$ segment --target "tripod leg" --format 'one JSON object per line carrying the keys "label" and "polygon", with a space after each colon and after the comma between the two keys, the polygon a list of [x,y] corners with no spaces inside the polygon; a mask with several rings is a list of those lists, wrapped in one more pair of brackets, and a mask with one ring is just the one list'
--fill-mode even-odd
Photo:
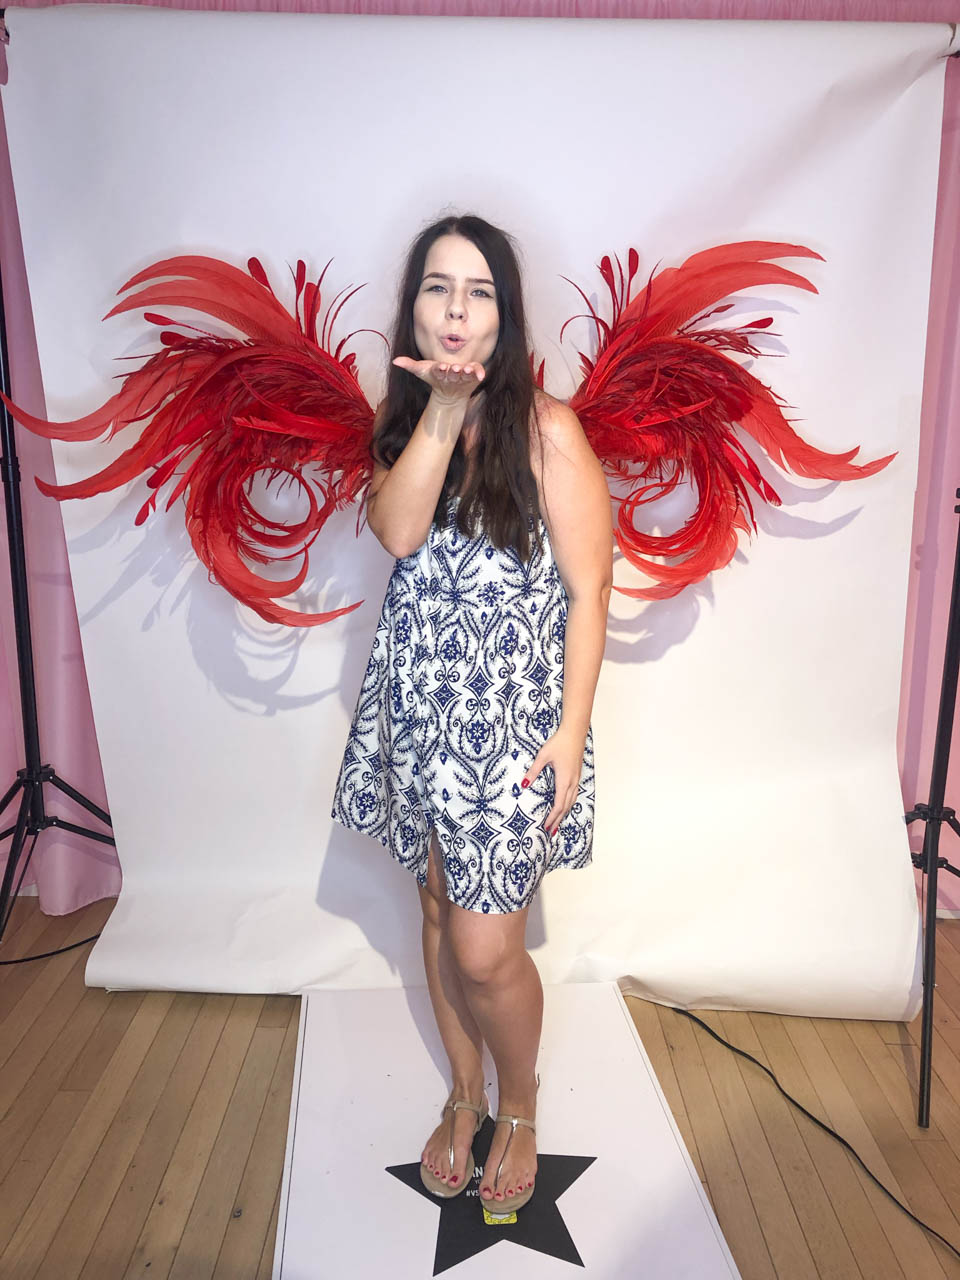
{"label": "tripod leg", "polygon": [[56,773],[52,771],[49,782],[108,825],[113,826],[108,813],[92,802],[59,777]]}
{"label": "tripod leg", "polygon": [[8,856],[2,884],[0,888],[0,940],[5,930],[11,909],[7,909],[14,877],[21,855],[27,832],[28,818],[31,802],[30,788],[25,787],[21,799],[17,822]]}
{"label": "tripod leg", "polygon": [[923,1001],[921,1027],[921,1048],[918,1123],[919,1127],[929,1127],[930,1105],[932,1044],[935,982],[937,883],[940,820],[935,814],[927,823],[924,834],[924,875],[926,879],[926,905],[924,929],[923,974]]}
{"label": "tripod leg", "polygon": [[18,777],[10,787],[0,803],[0,815],[5,810],[13,797],[23,784],[22,779]]}

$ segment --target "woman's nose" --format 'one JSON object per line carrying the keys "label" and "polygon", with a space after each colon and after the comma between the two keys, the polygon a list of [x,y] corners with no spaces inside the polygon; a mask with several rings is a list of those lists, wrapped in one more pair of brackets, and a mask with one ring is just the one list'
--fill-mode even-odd
{"label": "woman's nose", "polygon": [[460,300],[452,296],[448,303],[447,312],[452,317],[462,317],[465,310],[465,304]]}

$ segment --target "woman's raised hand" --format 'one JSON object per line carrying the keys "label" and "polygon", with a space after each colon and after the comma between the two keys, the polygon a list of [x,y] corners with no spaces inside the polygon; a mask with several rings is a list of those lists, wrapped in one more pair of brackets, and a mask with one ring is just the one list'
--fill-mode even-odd
{"label": "woman's raised hand", "polygon": [[417,360],[407,357],[397,357],[392,363],[421,379],[429,385],[433,393],[440,401],[453,404],[465,403],[486,375],[483,365],[478,362],[459,364],[429,360]]}

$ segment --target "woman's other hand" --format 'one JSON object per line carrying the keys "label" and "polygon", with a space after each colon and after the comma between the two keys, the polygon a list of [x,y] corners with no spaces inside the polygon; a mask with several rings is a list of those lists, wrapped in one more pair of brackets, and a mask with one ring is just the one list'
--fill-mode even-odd
{"label": "woman's other hand", "polygon": [[586,743],[585,737],[562,726],[543,744],[526,774],[522,785],[526,786],[533,781],[548,763],[554,768],[555,790],[554,802],[544,821],[544,826],[550,836],[554,835],[560,823],[572,808],[577,796]]}

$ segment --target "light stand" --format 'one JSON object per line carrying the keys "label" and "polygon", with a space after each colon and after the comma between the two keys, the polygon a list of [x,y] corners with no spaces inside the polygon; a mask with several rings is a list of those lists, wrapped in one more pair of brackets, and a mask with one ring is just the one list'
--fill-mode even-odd
{"label": "light stand", "polygon": [[[926,823],[922,853],[911,854],[914,866],[922,869],[926,879],[926,905],[924,929],[923,995],[918,1123],[921,1127],[929,1127],[934,990],[935,981],[937,881],[940,868],[960,877],[960,870],[938,855],[941,824],[945,821],[960,837],[960,827],[954,809],[943,806],[958,683],[958,666],[960,662],[960,524],[958,536],[948,623],[938,720],[934,750],[929,804],[918,803],[904,818],[907,824],[919,819]],[[953,511],[960,514],[960,505]],[[960,500],[960,488],[955,495]]]}
{"label": "light stand", "polygon": [[[12,833],[13,837],[0,890],[0,940],[3,935],[15,899],[40,832],[52,825],[106,844],[116,844],[112,836],[77,825],[45,812],[43,785],[50,783],[111,827],[110,815],[58,776],[53,766],[41,763],[34,662],[29,612],[23,526],[20,496],[20,471],[15,442],[14,423],[6,404],[0,403],[0,438],[3,444],[0,459],[5,506],[19,678],[25,767],[19,769],[15,780],[0,800],[0,816],[19,792],[20,802],[15,825],[0,832],[0,841]],[[0,274],[0,386],[6,396],[11,397],[2,279]],[[35,837],[26,856],[16,890],[11,894],[14,877],[28,836]]]}

